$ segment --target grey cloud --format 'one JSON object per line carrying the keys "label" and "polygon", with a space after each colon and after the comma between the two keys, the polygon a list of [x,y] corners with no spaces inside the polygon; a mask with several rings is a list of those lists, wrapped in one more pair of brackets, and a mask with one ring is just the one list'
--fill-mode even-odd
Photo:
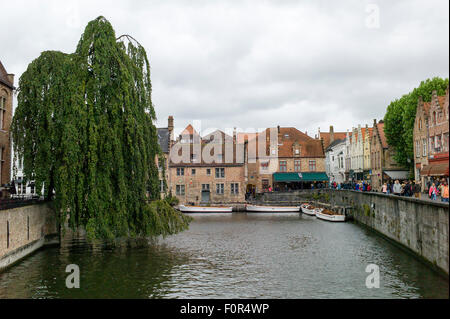
{"label": "grey cloud", "polygon": [[[168,114],[175,116],[175,126],[182,127],[197,119],[202,120],[203,128],[251,127],[294,126],[314,136],[319,126],[325,130],[332,124],[336,130],[344,131],[360,124],[371,124],[374,118],[381,119],[389,102],[414,88],[424,79],[436,76],[448,77],[449,18],[447,1],[401,0],[393,2],[385,0],[307,1],[123,1],[112,4],[107,1],[22,1],[4,3],[1,8],[7,12],[7,18],[0,21],[3,32],[0,36],[0,58],[9,72],[16,74],[17,78],[25,71],[27,65],[44,50],[56,50],[73,52],[86,24],[99,15],[105,16],[113,25],[117,34],[131,34],[147,49],[151,64],[153,95],[159,126],[166,126]],[[380,11],[380,29],[366,28],[366,4],[378,4]]]}

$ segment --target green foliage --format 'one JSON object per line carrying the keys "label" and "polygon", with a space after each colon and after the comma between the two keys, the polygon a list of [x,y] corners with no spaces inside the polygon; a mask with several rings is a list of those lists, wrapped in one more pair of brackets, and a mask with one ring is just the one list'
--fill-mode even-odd
{"label": "green foliage", "polygon": [[54,192],[55,207],[62,222],[69,216],[69,227],[85,226],[90,238],[105,238],[110,239],[124,236],[167,235],[186,228],[189,220],[169,206],[157,201],[147,205],[147,191],[151,200],[159,200],[159,179],[155,159],[161,152],[157,140],[157,132],[154,125],[155,113],[151,99],[150,65],[144,48],[130,36],[123,36],[117,39],[110,23],[102,16],[88,23],[74,54],[51,51],[44,52],[30,64],[19,80],[18,104],[11,128],[16,154],[24,160],[24,174],[35,179],[38,192],[45,184],[45,196],[51,198]]}
{"label": "green foliage", "polygon": [[171,206],[175,206],[179,204],[179,199],[175,196],[172,195],[172,193],[170,193],[163,199]]}
{"label": "green foliage", "polygon": [[384,129],[388,144],[393,146],[395,150],[394,158],[401,166],[412,168],[414,164],[414,154],[413,131],[418,100],[421,95],[425,102],[430,102],[433,90],[436,90],[438,95],[444,95],[449,83],[448,79],[444,79],[436,77],[421,82],[419,87],[397,99],[391,102],[388,107],[384,119]]}

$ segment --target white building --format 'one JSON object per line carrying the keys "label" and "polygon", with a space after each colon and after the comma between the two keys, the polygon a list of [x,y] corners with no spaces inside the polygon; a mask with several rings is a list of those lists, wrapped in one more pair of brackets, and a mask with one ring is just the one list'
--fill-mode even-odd
{"label": "white building", "polygon": [[342,182],[346,181],[346,168],[347,146],[346,139],[337,139],[332,142],[325,150],[326,160],[326,173],[330,178],[330,182],[342,183]]}
{"label": "white building", "polygon": [[[34,181],[27,181],[26,184],[24,180],[23,169],[23,160],[21,161],[16,160],[12,173],[16,194],[11,194],[11,198],[22,198],[26,199],[36,197],[37,194]],[[43,188],[42,191],[43,193]]]}
{"label": "white building", "polygon": [[[353,172],[353,180],[363,180],[364,164],[364,138],[362,130],[360,125],[358,125],[358,128],[353,128],[352,131],[350,147],[351,159],[351,167],[350,172]],[[352,176],[349,177],[352,179]]]}

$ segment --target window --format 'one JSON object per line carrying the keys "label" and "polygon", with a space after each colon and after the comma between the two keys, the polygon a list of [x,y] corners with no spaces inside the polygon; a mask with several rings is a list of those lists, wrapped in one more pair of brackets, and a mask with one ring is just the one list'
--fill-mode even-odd
{"label": "window", "polygon": [[224,184],[222,183],[220,184],[216,184],[216,194],[221,195],[225,194],[224,193]]}
{"label": "window", "polygon": [[210,191],[210,184],[202,184],[202,191]]}
{"label": "window", "polygon": [[35,186],[34,182],[30,184],[31,192],[31,194],[35,194]]}
{"label": "window", "polygon": [[207,168],[209,169],[206,169],[206,175],[209,176],[211,175],[211,169]]}
{"label": "window", "polygon": [[436,116],[436,112],[434,110],[433,114],[433,118],[432,116],[433,121],[433,125],[436,125],[437,121],[435,120],[437,120]]}
{"label": "window", "polygon": [[181,195],[181,196],[185,195],[185,185],[176,185],[176,195]]}
{"label": "window", "polygon": [[269,180],[267,179],[263,179],[262,182],[262,188],[264,189],[268,189],[269,187]]}
{"label": "window", "polygon": [[215,171],[215,177],[218,178],[225,178],[225,168],[216,168]]}
{"label": "window", "polygon": [[420,117],[419,122],[419,130],[422,130],[422,120]]}
{"label": "window", "polygon": [[316,161],[314,160],[310,160],[309,163],[309,170],[311,171],[315,171],[316,169]]}
{"label": "window", "polygon": [[[160,180],[160,192],[163,193],[164,191],[164,181],[162,180]],[[32,192],[33,194],[33,191]]]}
{"label": "window", "polygon": [[295,153],[296,155],[300,155],[300,150],[299,149],[295,149]]}
{"label": "window", "polygon": [[4,119],[5,121],[6,107],[6,99],[3,95],[1,98],[0,96],[0,129],[4,129],[5,123]]}
{"label": "window", "polygon": [[231,183],[231,193],[232,195],[236,195],[239,194],[239,184],[237,183]]}
{"label": "window", "polygon": [[184,176],[184,168],[177,168],[177,176]]}
{"label": "window", "polygon": [[296,172],[300,172],[301,170],[301,161],[299,160],[295,160],[294,163],[294,169]]}
{"label": "window", "polygon": [[287,162],[285,161],[279,161],[279,171],[282,172],[286,172],[287,170]]}
{"label": "window", "polygon": [[416,142],[416,157],[420,157],[420,143],[418,139]]}
{"label": "window", "polygon": [[425,137],[422,142],[423,142],[423,151],[422,156],[427,156],[427,143]]}
{"label": "window", "polygon": [[196,174],[196,169],[192,169],[191,174],[193,176],[197,175]]}

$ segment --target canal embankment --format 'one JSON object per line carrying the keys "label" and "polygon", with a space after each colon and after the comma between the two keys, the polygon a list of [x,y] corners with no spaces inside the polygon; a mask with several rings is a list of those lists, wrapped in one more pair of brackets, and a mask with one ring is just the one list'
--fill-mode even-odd
{"label": "canal embankment", "polygon": [[50,202],[8,209],[0,210],[0,272],[23,258],[43,247],[49,245],[59,244],[59,227],[56,220],[54,211],[51,206]]}
{"label": "canal embankment", "polygon": [[418,257],[429,265],[447,276],[449,275],[449,204],[440,202],[432,202],[413,198],[396,196],[373,192],[362,192],[346,190],[319,189],[308,191],[281,193],[266,193],[258,199],[258,203],[266,205],[298,205],[307,201],[319,206],[327,207],[345,212],[348,217],[382,235]]}

